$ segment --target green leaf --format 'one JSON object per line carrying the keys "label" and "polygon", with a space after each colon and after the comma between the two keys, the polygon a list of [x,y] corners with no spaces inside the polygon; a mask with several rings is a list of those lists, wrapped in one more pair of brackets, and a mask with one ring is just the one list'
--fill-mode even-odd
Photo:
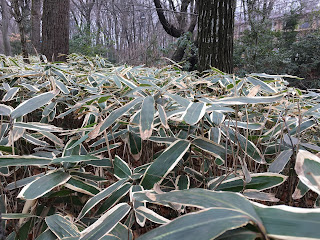
{"label": "green leaf", "polygon": [[129,148],[130,152],[132,156],[136,161],[140,159],[142,152],[142,139],[136,134],[132,132],[129,132],[128,134],[129,142],[128,140]]}
{"label": "green leaf", "polygon": [[132,172],[130,168],[127,163],[123,160],[117,155],[116,154],[114,161],[114,172],[115,176],[119,179],[128,178],[130,178],[132,174]]}
{"label": "green leaf", "polygon": [[154,100],[153,96],[147,96],[144,100],[141,107],[140,118],[140,122],[139,126],[140,130],[140,137],[144,140],[148,139],[152,134],[153,128],[154,113],[155,111],[154,104]]}
{"label": "green leaf", "polygon": [[47,92],[36,96],[32,98],[25,101],[19,105],[12,111],[11,116],[14,120],[15,119],[22,116],[27,114],[41,107],[46,104],[54,98],[58,93],[58,91],[50,91],[52,92]]}
{"label": "green leaf", "polygon": [[88,180],[96,181],[98,182],[102,182],[109,181],[105,178],[101,177],[88,173],[77,171],[70,171],[71,176],[76,176],[83,179]]}
{"label": "green leaf", "polygon": [[263,223],[266,229],[268,236],[273,238],[280,239],[320,239],[320,209],[308,209],[295,207],[291,207],[282,205],[282,206],[267,207],[261,204],[254,204],[257,206],[255,208]]}
{"label": "green leaf", "polygon": [[46,173],[40,173],[40,174],[29,177],[19,180],[15,182],[12,182],[7,185],[5,189],[8,190],[12,190],[17,188],[22,187],[30,183],[36,179],[44,175]]}
{"label": "green leaf", "polygon": [[248,81],[255,86],[259,85],[261,88],[263,90],[267,92],[272,94],[273,93],[277,93],[277,91],[271,87],[271,86],[264,82],[256,78],[252,77],[246,77],[247,81]]}
{"label": "green leaf", "polygon": [[53,159],[52,162],[52,164],[62,163],[65,162],[72,163],[76,163],[84,161],[99,160],[99,158],[91,155],[72,155],[70,156],[62,157]]}
{"label": "green leaf", "polygon": [[231,105],[235,105],[254,104],[260,104],[267,103],[278,102],[285,96],[283,95],[274,95],[276,96],[260,97],[230,97],[222,98],[218,100],[212,101],[211,104],[216,104]]}
{"label": "green leaf", "polygon": [[183,119],[186,123],[190,125],[194,125],[198,123],[201,118],[203,117],[206,112],[206,105],[205,103],[195,102],[194,103],[190,103],[185,112],[185,114],[183,114]]}
{"label": "green leaf", "polygon": [[55,234],[49,229],[47,229],[47,230],[40,234],[36,239],[37,240],[56,240],[57,238]]}
{"label": "green leaf", "polygon": [[170,147],[165,150],[148,168],[144,175],[143,179],[141,180],[141,184],[145,189],[149,189],[153,188],[154,184],[160,181],[161,182],[167,175],[177,164],[190,147],[190,143],[188,141],[182,140],[177,140],[177,141],[171,144]]}
{"label": "green leaf", "polygon": [[1,213],[1,217],[3,220],[18,219],[22,219],[36,217],[39,217],[31,214],[15,213]]}
{"label": "green leaf", "polygon": [[171,221],[161,216],[153,211],[149,209],[144,206],[139,206],[136,210],[136,214],[140,214],[140,216],[142,215],[143,217],[148,219],[153,222],[159,224],[166,224],[170,222],[172,222]]}
{"label": "green leaf", "polygon": [[7,105],[1,104],[0,105],[0,115],[3,116],[10,116],[11,112],[12,114],[13,109],[12,107]]}
{"label": "green leaf", "polygon": [[100,191],[100,189],[92,185],[78,179],[73,177],[71,177],[68,181],[68,182],[64,184],[64,186],[72,190],[83,193],[88,195],[93,196],[99,193]]}
{"label": "green leaf", "polygon": [[100,133],[111,126],[114,122],[120,118],[127,112],[137,104],[141,102],[144,99],[140,98],[138,98],[121,107],[111,112],[109,116],[105,119],[101,125],[102,126],[98,125],[93,131],[96,131]]}
{"label": "green leaf", "polygon": [[27,199],[29,200],[36,199],[44,195],[56,187],[61,185],[65,183],[70,179],[70,175],[67,173],[60,171],[52,171],[54,172],[50,172],[43,176],[35,180],[24,187],[19,194],[17,198]]}
{"label": "green leaf", "polygon": [[157,104],[157,108],[158,110],[161,123],[162,124],[164,128],[168,129],[169,127],[167,121],[167,116],[163,106],[159,104]]}
{"label": "green leaf", "polygon": [[[247,189],[266,190],[282,184],[287,178],[286,176],[276,173],[257,173],[255,174],[251,174],[251,180],[249,183],[245,183],[242,177],[237,177],[226,180],[221,183],[215,190],[230,191],[239,192],[243,190],[244,188]],[[208,183],[208,188],[212,190],[211,182]],[[214,186],[215,188],[215,183]]]}
{"label": "green leaf", "polygon": [[292,149],[290,149],[288,150],[282,151],[277,157],[271,164],[269,167],[269,172],[280,173],[284,168],[290,159],[293,153]]}
{"label": "green leaf", "polygon": [[35,131],[42,132],[40,131],[47,132],[61,132],[64,130],[61,128],[57,127],[53,125],[36,122],[16,122],[15,124],[14,122],[14,127],[16,127],[30,130]]}
{"label": "green leaf", "polygon": [[[124,239],[129,240],[133,240],[133,234],[131,230],[125,225],[120,222],[115,226],[115,228],[109,233],[117,237],[117,240],[121,239],[120,240]],[[108,239],[102,238],[105,240],[107,240]],[[109,240],[114,240],[112,239],[111,239]]]}
{"label": "green leaf", "polygon": [[137,209],[140,207],[146,207],[146,203],[141,202],[133,199],[133,193],[136,192],[142,191],[144,190],[142,186],[138,185],[133,185],[130,190],[130,201],[132,202],[133,208],[135,212],[135,217],[138,224],[142,227],[144,227],[146,219],[147,218],[143,215],[137,212]]}
{"label": "green leaf", "polygon": [[80,240],[96,240],[101,238],[111,232],[114,227],[128,214],[130,210],[130,206],[126,203],[120,203],[111,209],[103,215],[95,222],[83,231],[82,230]]}
{"label": "green leaf", "polygon": [[218,158],[225,159],[226,159],[226,149],[222,146],[208,139],[204,138],[197,138],[192,141],[192,144],[201,149],[209,153]]}
{"label": "green leaf", "polygon": [[203,239],[214,239],[226,231],[232,229],[247,225],[251,219],[241,211],[234,210],[230,209],[216,208],[211,208],[194,213],[190,213],[177,218],[171,222],[167,224],[150,231],[143,235],[138,238],[138,240],[162,240],[171,240],[182,239],[186,240]]}
{"label": "green leaf", "polygon": [[41,166],[48,165],[51,163],[51,159],[38,157],[30,155],[21,156],[13,155],[7,155],[3,156],[0,156],[0,167],[17,166]]}
{"label": "green leaf", "polygon": [[105,201],[98,210],[97,213],[98,215],[103,213],[116,204],[128,193],[132,185],[132,183],[125,183],[125,184],[112,193]]}
{"label": "green leaf", "polygon": [[189,176],[185,175],[179,175],[176,179],[176,186],[178,190],[182,190],[189,189],[190,185],[190,181]]}
{"label": "green leaf", "polygon": [[83,208],[82,209],[78,217],[78,219],[80,219],[84,217],[87,213],[99,203],[103,200],[108,197],[115,191],[123,185],[127,180],[128,179],[122,179],[100,192],[96,195],[87,201]]}
{"label": "green leaf", "polygon": [[295,170],[301,182],[306,185],[310,189],[318,194],[320,194],[320,179],[319,181],[320,173],[320,158],[313,154],[307,151],[303,150],[299,150],[299,151],[296,158]]}
{"label": "green leaf", "polygon": [[67,237],[78,237],[81,235],[80,234],[76,226],[68,220],[60,215],[59,214],[55,214],[45,218],[45,221],[48,226],[49,229],[60,239]]}

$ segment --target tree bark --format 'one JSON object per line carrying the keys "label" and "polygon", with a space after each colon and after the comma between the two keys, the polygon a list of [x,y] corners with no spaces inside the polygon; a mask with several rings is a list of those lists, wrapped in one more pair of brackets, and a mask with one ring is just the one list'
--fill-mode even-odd
{"label": "tree bark", "polygon": [[42,27],[42,53],[47,57],[48,61],[66,61],[66,56],[69,51],[69,18],[70,0],[44,0],[43,8]]}
{"label": "tree bark", "polygon": [[236,5],[236,0],[199,0],[198,32],[198,56],[199,60],[198,64],[198,68],[201,73],[204,70],[208,69],[212,66],[228,73],[232,73],[233,69],[233,43],[234,21],[234,13]]}
{"label": "tree bark", "polygon": [[35,48],[37,52],[40,52],[41,49],[40,44],[40,36],[41,18],[41,0],[32,0],[31,11],[31,42],[33,47]]}
{"label": "tree bark", "polygon": [[2,33],[4,48],[4,52],[7,56],[11,55],[11,49],[9,37],[8,31],[9,23],[9,12],[7,2],[6,0],[1,0],[2,14]]}
{"label": "tree bark", "polygon": [[11,0],[11,5],[12,3],[14,17],[18,25],[19,30],[20,34],[21,48],[24,62],[29,63],[28,52],[27,47],[26,32],[23,19],[23,15],[20,9],[18,0]]}

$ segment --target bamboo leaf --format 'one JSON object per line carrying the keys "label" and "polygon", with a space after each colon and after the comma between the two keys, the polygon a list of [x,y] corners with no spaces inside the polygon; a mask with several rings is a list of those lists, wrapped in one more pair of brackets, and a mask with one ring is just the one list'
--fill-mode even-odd
{"label": "bamboo leaf", "polygon": [[141,185],[146,189],[151,189],[155,183],[160,182],[165,178],[168,173],[172,170],[181,159],[186,152],[189,148],[190,144],[188,141],[182,140],[177,140],[177,141],[171,144],[171,146],[164,151],[148,168],[144,175],[144,176],[141,181]]}
{"label": "bamboo leaf", "polygon": [[154,105],[154,100],[153,96],[147,96],[144,100],[141,107],[140,118],[140,125],[139,123],[140,131],[140,137],[144,140],[148,139],[152,134],[153,127],[154,113],[155,112]]}
{"label": "bamboo leaf", "polygon": [[121,159],[118,155],[116,155],[114,161],[114,173],[117,178],[120,179],[126,178],[130,178],[132,174],[132,172],[130,168],[126,162]]}
{"label": "bamboo leaf", "polygon": [[70,237],[80,237],[80,234],[76,226],[65,218],[58,214],[54,214],[45,218],[45,221],[48,226],[49,229],[60,239]]}

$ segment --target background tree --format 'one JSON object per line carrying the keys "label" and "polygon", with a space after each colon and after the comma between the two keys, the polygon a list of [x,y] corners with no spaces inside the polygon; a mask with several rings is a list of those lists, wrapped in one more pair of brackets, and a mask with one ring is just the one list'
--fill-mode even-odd
{"label": "background tree", "polygon": [[9,9],[6,0],[1,0],[1,4],[2,22],[2,34],[4,50],[5,55],[11,55],[11,48],[10,44],[8,31],[10,15],[9,17]]}
{"label": "background tree", "polygon": [[40,41],[41,20],[41,0],[32,0],[31,9],[31,41],[33,48],[34,48],[38,51],[36,52],[40,52],[41,48]]}
{"label": "background tree", "polygon": [[207,70],[210,66],[215,67],[225,72],[232,73],[233,69],[233,43],[234,21],[234,15],[236,4],[236,0],[199,0],[198,34],[198,57],[199,55],[198,67],[199,71]]}
{"label": "background tree", "polygon": [[42,53],[46,56],[49,61],[66,61],[66,55],[69,51],[69,18],[70,0],[44,0],[43,6],[42,29]]}
{"label": "background tree", "polygon": [[26,28],[27,22],[27,18],[29,7],[29,1],[28,1],[11,0],[12,12],[12,14],[14,17],[19,29],[21,45],[22,54],[23,58],[26,63],[29,63],[28,55],[27,42]]}

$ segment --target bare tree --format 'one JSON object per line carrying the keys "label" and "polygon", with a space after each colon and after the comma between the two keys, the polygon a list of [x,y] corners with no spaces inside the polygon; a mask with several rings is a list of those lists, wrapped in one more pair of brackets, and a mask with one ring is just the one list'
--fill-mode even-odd
{"label": "bare tree", "polygon": [[9,14],[9,9],[6,0],[1,0],[2,24],[2,33],[4,48],[5,55],[11,55],[11,49],[9,37],[8,30],[10,17]]}

